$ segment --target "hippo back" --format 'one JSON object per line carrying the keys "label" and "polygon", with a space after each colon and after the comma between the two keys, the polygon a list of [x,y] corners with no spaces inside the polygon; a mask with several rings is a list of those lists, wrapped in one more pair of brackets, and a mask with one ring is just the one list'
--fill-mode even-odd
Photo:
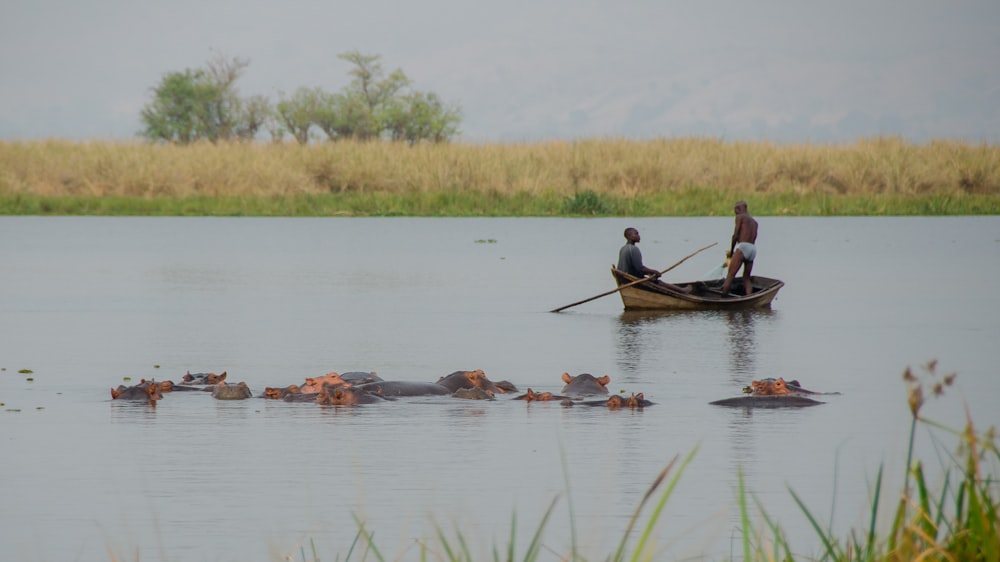
{"label": "hippo back", "polygon": [[601,377],[596,377],[588,373],[583,373],[576,376],[571,376],[567,373],[563,373],[562,380],[566,383],[562,390],[562,394],[573,397],[608,394],[607,384],[610,382],[610,377],[606,375]]}
{"label": "hippo back", "polygon": [[380,381],[354,386],[353,388],[387,397],[439,395],[453,394],[448,388],[440,384],[427,382],[395,381]]}

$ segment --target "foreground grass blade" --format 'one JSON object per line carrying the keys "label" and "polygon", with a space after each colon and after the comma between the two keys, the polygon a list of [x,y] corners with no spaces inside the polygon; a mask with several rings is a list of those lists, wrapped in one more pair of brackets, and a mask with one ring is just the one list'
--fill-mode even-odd
{"label": "foreground grass blade", "polygon": [[[352,515],[359,530],[359,534],[364,538],[366,550],[366,554],[370,550],[379,562],[384,562],[384,558],[375,545],[373,539],[373,533],[369,533],[363,521],[359,519],[356,513]],[[352,546],[352,552],[353,550],[353,544]]]}
{"label": "foreground grass blade", "polygon": [[618,547],[612,558],[615,562],[623,560],[625,547],[627,540],[633,529],[643,508],[654,492],[661,484],[677,460],[676,455],[661,472],[644,495],[638,506],[634,512],[623,534]]}
{"label": "foreground grass blade", "polygon": [[747,561],[750,560],[750,546],[751,526],[747,508],[745,482],[741,466],[738,472],[738,490],[742,535],[743,559]]}
{"label": "foreground grass blade", "polygon": [[697,445],[688,455],[684,460],[662,494],[651,515],[643,532],[638,541],[632,557],[633,562],[637,561],[644,552],[646,543],[647,543],[658,520],[667,502],[680,480],[686,468],[693,459],[699,448]]}
{"label": "foreground grass blade", "polygon": [[789,487],[789,492],[800,509],[807,518],[814,529],[822,541],[826,551],[825,556],[834,559],[845,558],[842,554],[838,553],[838,549],[833,538],[826,533],[798,495]]}

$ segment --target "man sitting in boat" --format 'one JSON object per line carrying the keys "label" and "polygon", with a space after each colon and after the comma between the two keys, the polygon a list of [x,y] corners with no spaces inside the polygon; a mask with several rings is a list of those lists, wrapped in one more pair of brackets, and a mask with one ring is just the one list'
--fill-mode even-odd
{"label": "man sitting in boat", "polygon": [[659,278],[661,274],[659,271],[649,268],[643,265],[641,253],[639,249],[636,245],[641,239],[640,235],[637,229],[633,227],[627,227],[624,232],[624,236],[627,242],[620,250],[619,254],[618,269],[633,276],[638,277],[648,276],[654,279],[653,283],[681,293],[691,293],[692,287],[681,287],[661,281]]}
{"label": "man sitting in boat", "polygon": [[730,251],[732,255],[727,276],[722,288],[722,293],[727,296],[736,274],[742,265],[743,271],[743,280],[745,295],[750,295],[752,291],[751,280],[751,273],[756,253],[755,241],[757,237],[758,225],[757,221],[749,215],[747,203],[742,200],[734,204],[735,222],[735,228],[731,240],[731,246]]}

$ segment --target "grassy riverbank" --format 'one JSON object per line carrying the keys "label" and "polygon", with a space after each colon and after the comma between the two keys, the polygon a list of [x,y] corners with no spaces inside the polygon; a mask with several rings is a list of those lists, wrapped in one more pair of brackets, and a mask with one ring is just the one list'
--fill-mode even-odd
{"label": "grassy riverbank", "polygon": [[786,145],[683,138],[642,141],[612,139],[512,144],[458,144],[405,146],[401,144],[337,142],[310,146],[246,144],[176,146],[135,143],[46,141],[38,142],[0,142],[0,215],[412,216],[697,216],[730,215],[733,201],[746,198],[753,214],[813,216],[856,215],[959,215],[1000,213],[1000,146],[940,141],[918,146],[895,138],[868,139],[845,145]]}

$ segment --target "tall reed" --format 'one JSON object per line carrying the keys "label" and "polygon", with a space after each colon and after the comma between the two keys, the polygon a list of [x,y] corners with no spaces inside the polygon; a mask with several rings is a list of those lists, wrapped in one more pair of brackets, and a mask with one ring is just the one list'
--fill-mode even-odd
{"label": "tall reed", "polygon": [[54,140],[34,142],[0,142],[0,195],[164,197],[232,197],[346,193],[478,192],[503,196],[555,194],[565,197],[586,191],[625,200],[703,189],[745,194],[910,195],[1000,195],[1000,147],[943,140],[920,145],[887,136],[838,145],[781,145],[764,142],[729,142],[707,138],[682,138],[651,140],[603,139],[512,144],[405,144],[377,142],[338,142],[304,146],[243,143],[178,146],[130,142],[75,142]]}

